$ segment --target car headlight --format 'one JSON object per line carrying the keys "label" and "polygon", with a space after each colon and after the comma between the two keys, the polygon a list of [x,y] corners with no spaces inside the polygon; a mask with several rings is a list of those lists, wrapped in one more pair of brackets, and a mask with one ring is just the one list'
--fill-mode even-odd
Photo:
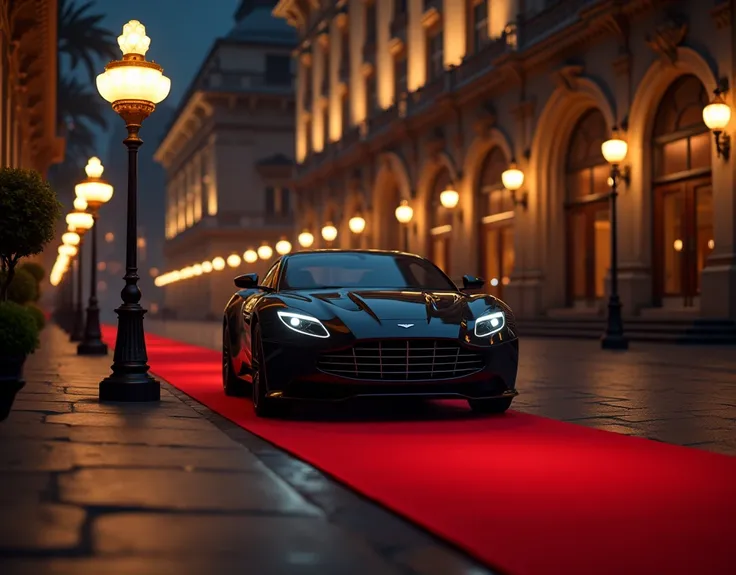
{"label": "car headlight", "polygon": [[503,311],[499,311],[493,313],[481,316],[475,321],[474,334],[478,337],[487,337],[496,333],[503,329],[505,325],[505,316]]}
{"label": "car headlight", "polygon": [[321,338],[329,338],[329,333],[324,325],[316,318],[306,315],[297,313],[282,311],[277,311],[278,316],[284,325],[293,331],[304,335]]}

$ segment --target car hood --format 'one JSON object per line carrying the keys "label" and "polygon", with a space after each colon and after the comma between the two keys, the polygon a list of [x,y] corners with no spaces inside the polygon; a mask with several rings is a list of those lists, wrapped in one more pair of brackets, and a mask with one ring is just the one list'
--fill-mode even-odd
{"label": "car hood", "polygon": [[354,290],[343,289],[337,290],[302,291],[298,292],[282,292],[277,295],[287,305],[326,319],[332,316],[336,316],[349,326],[351,318],[370,316],[378,323],[386,321],[410,321],[431,323],[436,320],[442,323],[459,325],[464,321],[473,318],[468,305],[468,297],[458,292],[452,292],[393,290]]}

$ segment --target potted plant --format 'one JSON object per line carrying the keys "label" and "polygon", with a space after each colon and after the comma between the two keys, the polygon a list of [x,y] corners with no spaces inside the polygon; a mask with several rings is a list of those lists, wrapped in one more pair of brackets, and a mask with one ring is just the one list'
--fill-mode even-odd
{"label": "potted plant", "polygon": [[23,366],[27,356],[35,351],[38,346],[38,327],[31,313],[27,308],[14,302],[0,302],[0,421],[6,419],[9,413],[16,394],[25,385],[22,378]]}

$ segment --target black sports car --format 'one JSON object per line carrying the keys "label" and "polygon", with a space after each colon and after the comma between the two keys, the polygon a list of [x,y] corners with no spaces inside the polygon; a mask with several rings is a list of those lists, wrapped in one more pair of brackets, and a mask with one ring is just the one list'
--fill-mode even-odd
{"label": "black sports car", "polygon": [[518,343],[514,317],[509,307],[494,296],[468,294],[484,285],[483,279],[465,275],[461,290],[434,264],[419,256],[398,252],[370,250],[316,250],[292,253],[277,260],[260,283],[257,274],[244,274],[234,279],[237,290],[226,306],[223,321],[223,385],[227,395],[245,395],[251,390],[257,416],[275,416],[289,400],[338,400],[361,396],[420,396],[428,398],[466,398],[474,411],[500,414],[508,409],[514,396],[518,362]]}

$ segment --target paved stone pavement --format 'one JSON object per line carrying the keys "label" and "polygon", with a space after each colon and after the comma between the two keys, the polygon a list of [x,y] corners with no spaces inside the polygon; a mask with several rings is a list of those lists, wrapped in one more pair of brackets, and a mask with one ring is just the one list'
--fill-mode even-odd
{"label": "paved stone pavement", "polygon": [[444,543],[331,481],[315,469],[283,453],[164,384],[161,404],[100,404],[97,399],[97,382],[108,373],[111,357],[79,358],[62,330],[50,325],[42,335],[42,349],[29,359],[26,370],[27,386],[18,394],[11,417],[0,424],[0,572],[4,575],[224,575],[249,573],[256,575],[485,575],[489,572]]}
{"label": "paved stone pavement", "polygon": [[[632,343],[630,349],[624,352],[602,350],[597,341],[529,338],[521,341],[520,369],[517,384],[520,394],[514,401],[514,409],[591,427],[729,454],[736,455],[736,347],[694,346]],[[149,332],[215,349],[221,346],[221,326],[219,322],[147,322]]]}

